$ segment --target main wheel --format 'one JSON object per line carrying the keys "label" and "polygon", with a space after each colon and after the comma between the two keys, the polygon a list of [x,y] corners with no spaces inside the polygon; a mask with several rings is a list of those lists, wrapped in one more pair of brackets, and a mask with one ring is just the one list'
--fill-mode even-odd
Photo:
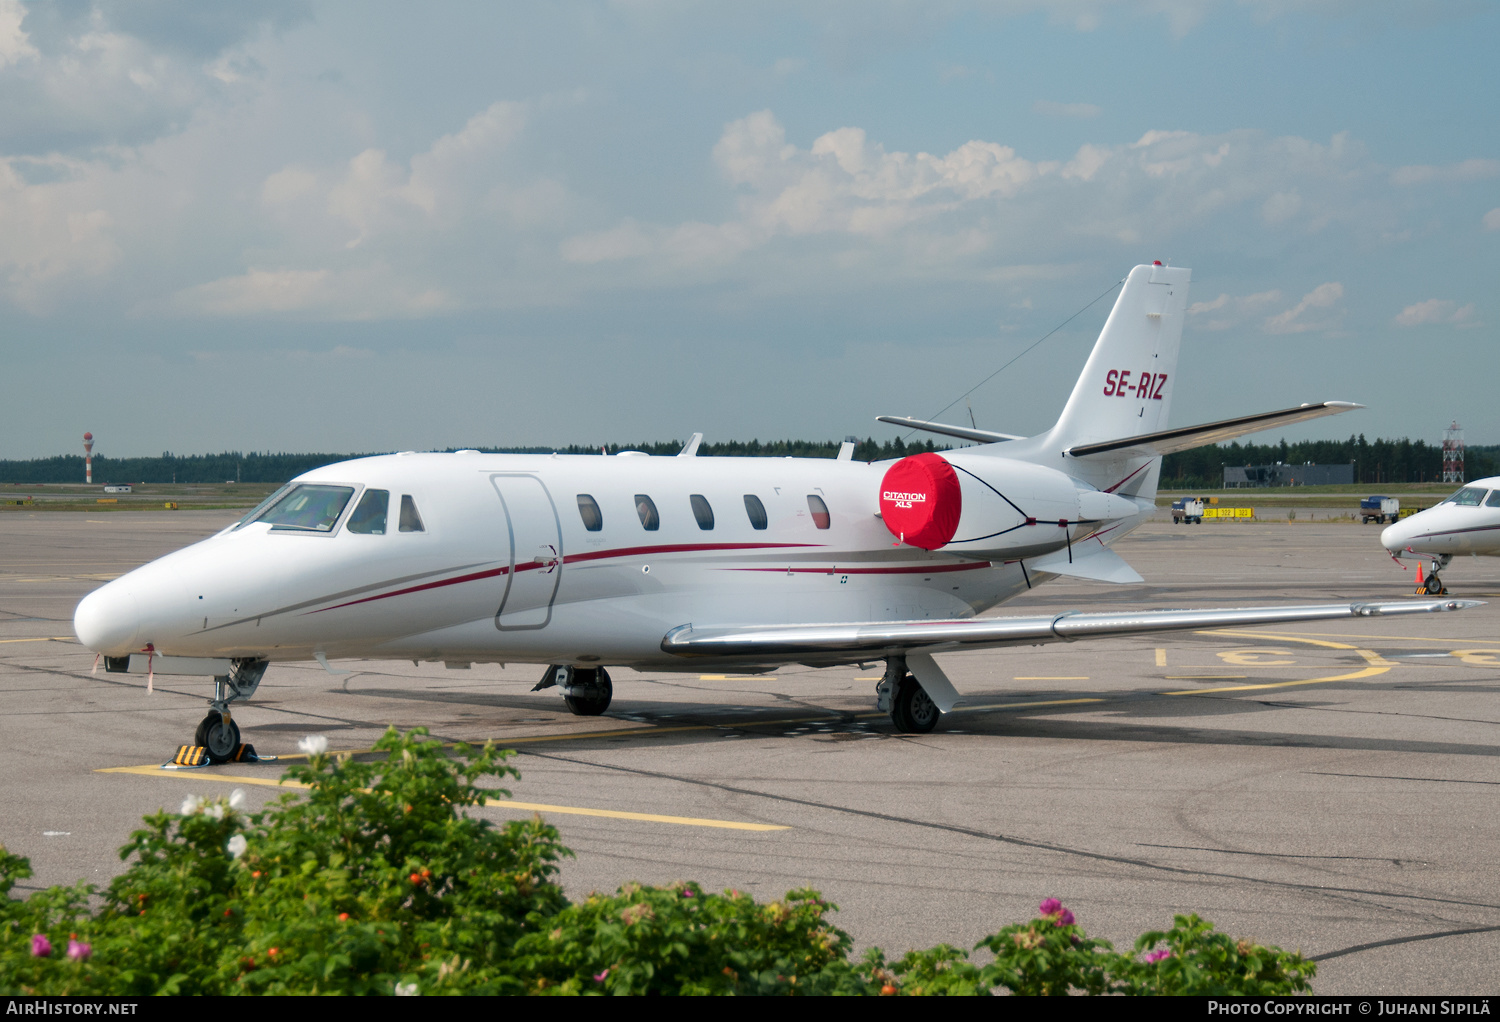
{"label": "main wheel", "polygon": [[573,714],[584,716],[595,716],[603,714],[608,708],[612,699],[612,684],[606,669],[573,668],[570,689],[576,692],[580,690],[585,694],[575,695],[564,694],[565,703]]}
{"label": "main wheel", "polygon": [[892,703],[891,717],[896,730],[901,733],[928,733],[934,729],[941,715],[940,710],[914,678],[908,675],[900,683]]}
{"label": "main wheel", "polygon": [[240,733],[237,725],[232,719],[226,724],[222,716],[216,712],[211,712],[199,725],[195,734],[195,744],[207,749],[211,763],[222,763],[229,762],[240,745]]}

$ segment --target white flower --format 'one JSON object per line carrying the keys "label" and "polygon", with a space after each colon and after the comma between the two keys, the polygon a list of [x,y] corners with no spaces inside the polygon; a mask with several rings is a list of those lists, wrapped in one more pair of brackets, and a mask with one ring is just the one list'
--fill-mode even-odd
{"label": "white flower", "polygon": [[233,859],[237,859],[244,853],[247,847],[247,839],[241,834],[236,834],[229,839],[227,846],[227,850]]}
{"label": "white flower", "polygon": [[184,800],[181,807],[180,812],[183,816],[191,815],[199,811],[205,803],[205,799],[196,795],[190,794]]}
{"label": "white flower", "polygon": [[311,735],[300,740],[298,744],[299,749],[310,756],[323,754],[328,749],[328,742],[325,736],[319,735]]}
{"label": "white flower", "polygon": [[232,792],[227,803],[231,809],[241,809],[244,805],[247,798],[243,789],[236,788]]}
{"label": "white flower", "polygon": [[396,996],[418,996],[418,985],[413,981],[412,983],[396,983],[394,991]]}
{"label": "white flower", "polygon": [[216,802],[203,809],[204,815],[216,820],[222,820],[225,813],[225,805],[221,802]]}

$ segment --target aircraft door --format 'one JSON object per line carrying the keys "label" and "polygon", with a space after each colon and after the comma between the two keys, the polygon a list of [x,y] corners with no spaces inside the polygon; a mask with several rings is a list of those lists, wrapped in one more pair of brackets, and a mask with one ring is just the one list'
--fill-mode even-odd
{"label": "aircraft door", "polygon": [[563,567],[563,551],[560,524],[555,505],[544,483],[533,474],[497,474],[491,477],[505,516],[510,567],[506,588],[494,620],[498,630],[533,630],[549,625]]}

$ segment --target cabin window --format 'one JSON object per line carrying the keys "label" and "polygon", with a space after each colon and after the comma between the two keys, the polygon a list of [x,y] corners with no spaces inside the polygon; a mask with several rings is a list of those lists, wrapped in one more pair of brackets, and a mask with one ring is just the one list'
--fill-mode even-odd
{"label": "cabin window", "polygon": [[322,532],[330,532],[353,494],[353,487],[308,484],[301,484],[292,489],[257,519],[277,529]]}
{"label": "cabin window", "polygon": [[594,497],[588,494],[578,494],[576,499],[581,519],[586,530],[592,532],[601,531],[603,522],[602,513]]}
{"label": "cabin window", "polygon": [[1485,488],[1471,487],[1466,487],[1458,491],[1444,502],[1463,506],[1479,506],[1483,500],[1486,492]]}
{"label": "cabin window", "polygon": [[751,526],[757,530],[765,530],[768,526],[768,518],[764,505],[758,496],[747,493],[744,497],[744,504]]}
{"label": "cabin window", "polygon": [[1500,490],[1495,490],[1491,492],[1485,504],[1488,507],[1500,507]]}
{"label": "cabin window", "polygon": [[351,533],[364,534],[385,534],[390,494],[387,490],[367,489],[346,523],[346,530]]}
{"label": "cabin window", "polygon": [[421,532],[425,531],[422,519],[411,495],[402,495],[399,523],[399,531],[404,533]]}
{"label": "cabin window", "polygon": [[713,512],[708,500],[702,495],[693,493],[690,497],[691,507],[695,518],[700,529],[706,531],[714,529],[715,521]]}
{"label": "cabin window", "polygon": [[660,526],[659,514],[653,500],[646,494],[636,494],[634,498],[637,512],[644,529],[648,531],[657,531]]}
{"label": "cabin window", "polygon": [[806,499],[816,528],[822,530],[829,529],[831,524],[831,516],[826,504],[820,496],[809,494]]}

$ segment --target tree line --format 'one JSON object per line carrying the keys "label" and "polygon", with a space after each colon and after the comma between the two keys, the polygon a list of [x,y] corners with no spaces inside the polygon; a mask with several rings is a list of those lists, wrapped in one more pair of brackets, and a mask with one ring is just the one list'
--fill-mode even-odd
{"label": "tree line", "polygon": [[[97,456],[93,459],[93,482],[100,485],[133,483],[222,484],[228,482],[277,484],[324,465],[370,455],[364,454],[226,452],[206,455],[178,455],[166,451],[159,457],[117,458]],[[703,456],[834,458],[840,449],[840,441],[787,440],[771,441],[731,441],[701,444],[697,452]],[[85,476],[84,458],[80,455],[63,455],[32,460],[0,460],[0,481],[10,484],[82,483]],[[598,455],[632,449],[659,456],[673,456],[683,449],[683,440],[630,444],[474,448],[490,453]],[[864,461],[894,459],[921,452],[948,449],[929,440],[909,443],[899,439],[880,442],[870,438],[857,442],[854,459]]]}
{"label": "tree line", "polygon": [[[1355,483],[1372,484],[1438,482],[1442,477],[1442,445],[1407,439],[1368,439],[1362,433],[1342,440],[1263,444],[1234,442],[1167,455],[1163,460],[1161,485],[1168,489],[1221,488],[1224,467],[1279,464],[1353,464]],[[1471,479],[1500,474],[1500,445],[1468,446],[1465,461],[1465,478]]]}
{"label": "tree line", "polygon": [[[1354,464],[1354,478],[1360,484],[1429,482],[1441,480],[1441,447],[1422,440],[1368,440],[1362,433],[1347,440],[1265,444],[1235,442],[1167,455],[1163,461],[1162,486],[1175,489],[1219,488],[1224,467],[1280,463]],[[96,457],[93,464],[95,484],[136,483],[219,484],[227,482],[277,484],[324,465],[368,455],[362,454],[300,454],[263,452],[180,455],[165,452],[159,457],[129,458]],[[761,440],[702,443],[697,452],[703,456],[832,458],[839,452],[840,441]],[[82,483],[85,461],[79,454],[27,460],[0,460],[0,481],[11,484]],[[676,455],[685,441],[675,440],[594,446],[479,448],[487,453],[566,454],[585,455],[635,450],[658,456]],[[912,442],[866,438],[856,443],[854,460],[879,461],[950,448],[928,439]],[[1500,445],[1467,447],[1466,479],[1500,474]]]}

